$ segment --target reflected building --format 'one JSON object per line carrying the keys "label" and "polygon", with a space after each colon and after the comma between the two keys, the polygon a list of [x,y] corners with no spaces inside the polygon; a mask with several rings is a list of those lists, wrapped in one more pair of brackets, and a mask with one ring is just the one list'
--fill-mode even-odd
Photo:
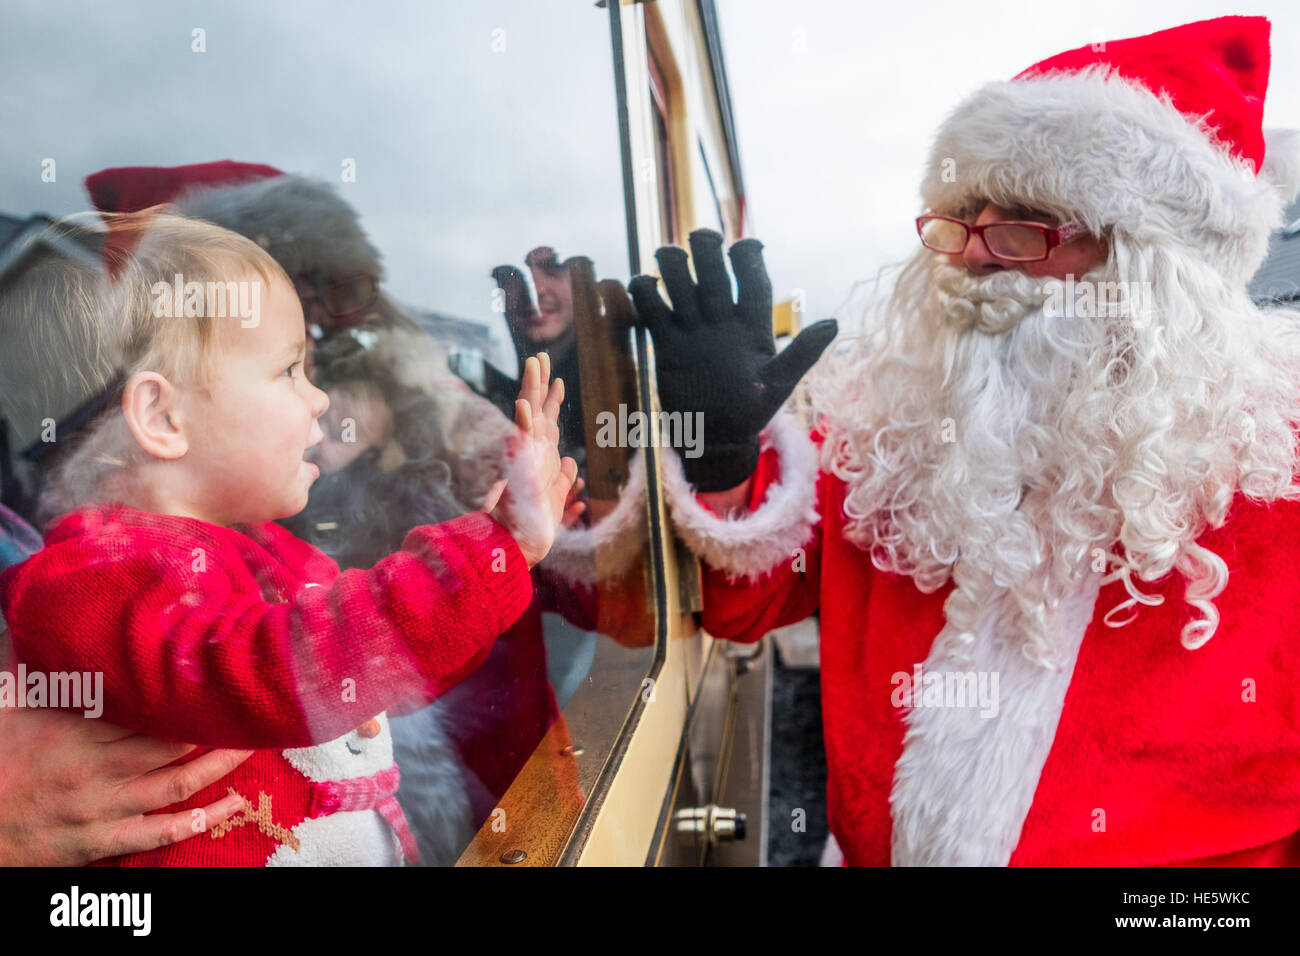
{"label": "reflected building", "polygon": [[1271,303],[1293,307],[1300,307],[1300,199],[1289,206],[1284,215],[1282,228],[1270,237],[1268,254],[1263,264],[1249,284],[1248,290],[1252,300],[1261,305]]}

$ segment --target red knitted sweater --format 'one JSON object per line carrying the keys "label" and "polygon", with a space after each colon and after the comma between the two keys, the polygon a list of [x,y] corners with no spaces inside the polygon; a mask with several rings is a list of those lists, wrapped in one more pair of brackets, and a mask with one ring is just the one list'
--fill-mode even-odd
{"label": "red knitted sweater", "polygon": [[[373,716],[423,705],[454,685],[485,659],[495,639],[522,615],[533,595],[527,562],[506,529],[480,513],[411,531],[400,550],[366,571],[339,572],[333,560],[272,523],[230,529],[187,518],[150,514],[116,504],[83,508],[51,523],[44,550],[0,575],[0,603],[12,633],[15,659],[34,671],[103,671],[103,719],[152,736],[199,744],[188,760],[215,746],[261,750],[225,779],[162,812],[202,807],[234,789],[250,802],[242,824],[117,863],[259,864],[286,845],[305,862],[369,862],[337,846],[305,855],[293,830],[299,823],[334,813],[390,816],[387,795],[395,781],[376,773],[392,766],[387,725],[352,774],[335,758],[357,752],[347,735]],[[372,797],[370,804],[338,799],[339,780]]]}

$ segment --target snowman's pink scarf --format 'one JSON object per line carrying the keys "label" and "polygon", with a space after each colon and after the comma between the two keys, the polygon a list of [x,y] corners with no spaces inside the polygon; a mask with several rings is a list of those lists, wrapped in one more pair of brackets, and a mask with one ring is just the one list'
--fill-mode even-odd
{"label": "snowman's pink scarf", "polygon": [[418,847],[395,795],[400,783],[400,769],[394,765],[371,776],[327,781],[309,781],[312,791],[309,817],[316,818],[339,812],[375,810],[385,818],[399,838],[407,864],[414,863],[419,859]]}

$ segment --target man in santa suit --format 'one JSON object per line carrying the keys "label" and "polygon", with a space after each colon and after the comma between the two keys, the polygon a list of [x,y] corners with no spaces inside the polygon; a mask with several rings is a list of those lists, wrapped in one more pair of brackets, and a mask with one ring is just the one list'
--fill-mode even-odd
{"label": "man in santa suit", "polygon": [[1230,17],[1063,53],[969,96],[940,128],[922,186],[922,246],[900,272],[887,301],[869,309],[809,375],[813,441],[785,414],[769,420],[835,335],[834,323],[817,323],[776,356],[770,330],[771,290],[755,239],[733,245],[735,303],[716,233],[691,236],[696,282],[680,248],[658,252],[671,310],[646,276],[631,284],[639,315],[655,337],[664,410],[704,413],[705,454],[668,460],[668,495],[677,529],[705,562],[703,626],[714,635],[746,642],[819,611],[830,828],[850,865],[1300,864],[1300,487],[1295,483],[1300,402],[1300,314],[1256,308],[1245,292],[1296,185],[1295,138],[1265,136],[1260,126],[1270,58],[1266,19]]}

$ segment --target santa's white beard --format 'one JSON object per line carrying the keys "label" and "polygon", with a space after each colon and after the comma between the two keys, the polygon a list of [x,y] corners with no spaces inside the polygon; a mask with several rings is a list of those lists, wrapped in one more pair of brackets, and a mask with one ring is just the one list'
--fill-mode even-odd
{"label": "santa's white beard", "polygon": [[[1210,599],[1227,583],[1224,562],[1194,543],[1204,526],[1221,524],[1241,473],[1255,472],[1255,493],[1268,498],[1289,484],[1295,444],[1284,420],[1296,421],[1297,397],[1275,389],[1278,367],[1267,367],[1269,349],[1257,347],[1270,331],[1247,300],[1231,302],[1241,314],[1194,315],[1157,295],[1158,321],[1121,315],[1060,317],[1043,282],[1013,269],[980,278],[936,260],[919,259],[901,273],[888,310],[830,356],[811,381],[812,396],[827,433],[822,466],[846,481],[846,538],[868,551],[879,569],[910,575],[928,593],[952,579],[956,586],[945,604],[951,653],[959,661],[997,591],[1006,592],[1010,611],[1001,630],[1032,659],[1053,667],[1059,650],[1045,629],[1047,609],[1081,586],[1085,575],[1115,570],[1135,596],[1134,575],[1150,582],[1176,567],[1189,577],[1188,599],[1202,614],[1201,628],[1184,631],[1183,643],[1196,647],[1211,635],[1218,620]],[[1300,369],[1300,344],[1293,338],[1279,348],[1293,370]],[[1079,281],[1115,279],[1113,260]],[[1253,440],[1244,443],[1239,434],[1248,416]],[[1134,598],[1113,611],[1129,611]]]}

